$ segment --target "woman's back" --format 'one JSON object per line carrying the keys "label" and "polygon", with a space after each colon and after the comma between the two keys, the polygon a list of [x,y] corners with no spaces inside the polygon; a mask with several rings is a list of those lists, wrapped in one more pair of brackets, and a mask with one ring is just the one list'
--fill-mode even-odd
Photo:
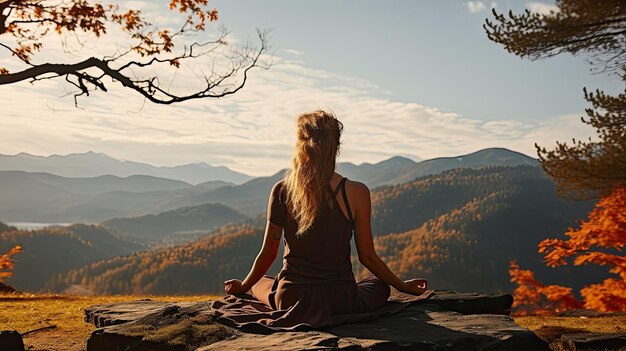
{"label": "woman's back", "polygon": [[354,283],[350,255],[350,244],[353,226],[352,222],[344,213],[337,198],[345,194],[345,177],[335,187],[331,195],[332,188],[328,190],[328,197],[321,208],[312,225],[301,235],[297,235],[298,227],[297,222],[289,212],[287,206],[287,196],[283,181],[278,182],[273,188],[270,201],[271,205],[268,216],[270,221],[284,228],[285,248],[283,259],[283,269],[278,277],[283,283],[284,287],[295,286],[341,283]]}

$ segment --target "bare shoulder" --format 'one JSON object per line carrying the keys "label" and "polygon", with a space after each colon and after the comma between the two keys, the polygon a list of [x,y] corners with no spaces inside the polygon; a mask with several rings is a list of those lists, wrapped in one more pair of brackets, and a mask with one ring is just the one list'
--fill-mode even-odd
{"label": "bare shoulder", "polygon": [[364,183],[356,181],[348,180],[346,182],[346,190],[349,196],[355,198],[360,199],[368,197],[370,192],[368,187]]}

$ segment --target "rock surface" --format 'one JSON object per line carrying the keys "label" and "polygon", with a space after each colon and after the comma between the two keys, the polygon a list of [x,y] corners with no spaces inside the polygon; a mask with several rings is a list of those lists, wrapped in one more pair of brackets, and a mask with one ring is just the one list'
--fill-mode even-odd
{"label": "rock surface", "polygon": [[[279,332],[267,335],[244,333],[218,323],[211,307],[211,302],[183,303],[170,303],[143,301],[94,306],[85,310],[85,320],[100,327],[92,333],[87,345],[87,351],[123,349],[128,350],[219,350],[225,349],[242,350],[264,349],[281,350],[365,350],[415,349],[422,350],[549,350],[548,345],[527,329],[520,327],[507,315],[512,302],[511,295],[495,295],[437,291],[428,299],[411,305],[399,313],[382,317],[372,321],[342,325],[323,331],[295,332]],[[396,295],[391,299],[401,300],[401,295]]]}
{"label": "rock surface", "polygon": [[626,350],[626,333],[621,333],[617,334],[613,333],[578,333],[574,334],[562,335],[560,339],[550,345],[553,350],[558,351],[596,350],[609,351]]}
{"label": "rock surface", "polygon": [[20,334],[16,331],[9,331],[5,330],[0,332],[0,350],[5,351],[24,351],[24,346],[22,338]]}
{"label": "rock surface", "polygon": [[87,342],[87,350],[92,351],[127,350],[179,351],[193,350],[198,347],[216,342],[232,336],[236,333],[232,328],[228,328],[216,322],[211,307],[212,302],[180,303],[175,304],[149,301],[145,300],[132,302],[91,307],[85,310],[85,320],[94,324],[98,327],[91,335]]}

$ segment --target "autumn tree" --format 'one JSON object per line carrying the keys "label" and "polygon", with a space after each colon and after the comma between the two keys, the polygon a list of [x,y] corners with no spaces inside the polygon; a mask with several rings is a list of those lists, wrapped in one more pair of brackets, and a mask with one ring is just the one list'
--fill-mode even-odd
{"label": "autumn tree", "polygon": [[586,308],[604,311],[626,311],[626,258],[621,251],[626,245],[626,188],[622,187],[617,189],[611,194],[601,199],[590,213],[588,220],[582,222],[579,229],[571,229],[566,233],[567,239],[546,239],[539,244],[539,252],[544,254],[548,266],[554,267],[567,264],[569,259],[573,259],[573,265],[594,264],[611,267],[609,271],[618,277],[606,279],[601,283],[588,286],[581,290],[581,294],[585,301]]}
{"label": "autumn tree", "polygon": [[22,246],[17,245],[5,253],[0,256],[0,283],[2,283],[4,279],[12,276],[12,271],[14,267],[14,260],[12,256],[18,253],[22,252]]}
{"label": "autumn tree", "polygon": [[610,267],[609,272],[617,275],[598,283],[589,285],[580,290],[583,301],[576,300],[571,293],[571,288],[555,285],[546,286],[538,282],[531,271],[521,269],[515,262],[511,263],[510,271],[511,281],[517,284],[514,307],[518,308],[517,313],[552,313],[574,308],[585,308],[603,311],[626,311],[626,258],[621,254],[626,242],[626,188],[619,188],[611,194],[601,199],[590,213],[588,220],[582,222],[578,229],[570,228],[565,234],[568,239],[545,239],[539,245],[539,252],[543,254],[548,266],[555,267],[571,263],[575,265],[596,264]]}
{"label": "autumn tree", "polygon": [[[0,54],[0,86],[24,81],[35,82],[50,79],[63,79],[69,83],[74,97],[87,96],[94,90],[107,91],[110,84],[115,83],[134,91],[153,103],[170,104],[198,98],[220,98],[235,93],[244,87],[250,70],[256,67],[267,68],[267,64],[262,62],[262,56],[268,49],[266,32],[258,32],[260,42],[257,47],[250,44],[233,47],[229,45],[228,32],[222,27],[215,36],[208,40],[205,31],[209,23],[218,20],[218,11],[210,8],[207,0],[169,0],[169,9],[180,15],[180,23],[173,28],[162,27],[149,21],[139,8],[124,8],[127,2],[106,4],[97,0],[0,0],[0,49],[4,50],[4,55]],[[195,61],[206,59],[202,64],[208,69],[189,69],[195,75],[194,82],[185,82],[177,87],[167,75],[172,75],[189,61]],[[90,50],[86,56],[82,49],[113,35],[114,43],[125,42],[124,46],[113,44],[105,54],[95,54],[103,50]],[[42,52],[52,46],[63,48],[63,57],[56,62]],[[167,20],[171,24],[177,16],[173,16]],[[98,47],[108,46],[112,43],[101,43]],[[167,6],[167,1],[160,1],[160,5]]]}
{"label": "autumn tree", "polygon": [[509,272],[512,282],[518,285],[513,293],[515,298],[512,306],[515,310],[515,315],[542,314],[552,314],[571,309],[578,309],[583,307],[583,303],[575,298],[572,293],[571,288],[557,285],[545,285],[537,281],[532,271],[521,269],[516,261],[511,261]]}

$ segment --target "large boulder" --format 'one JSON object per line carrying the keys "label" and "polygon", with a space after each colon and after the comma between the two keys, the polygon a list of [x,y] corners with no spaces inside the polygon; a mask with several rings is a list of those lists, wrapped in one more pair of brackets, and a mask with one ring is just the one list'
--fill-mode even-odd
{"label": "large boulder", "polygon": [[[220,324],[211,302],[181,303],[156,302],[147,300],[89,307],[85,311],[85,320],[98,326],[87,342],[87,351],[120,349],[136,351],[141,350],[176,351],[236,349],[241,350],[265,349],[288,350],[317,349],[384,350],[404,348],[426,350],[549,350],[548,345],[530,331],[517,325],[508,315],[512,301],[511,295],[500,295],[436,291],[430,298],[410,305],[400,312],[366,322],[341,325],[324,331],[290,332],[278,332],[265,335],[246,333]],[[394,293],[391,300],[402,301],[402,295]]]}

